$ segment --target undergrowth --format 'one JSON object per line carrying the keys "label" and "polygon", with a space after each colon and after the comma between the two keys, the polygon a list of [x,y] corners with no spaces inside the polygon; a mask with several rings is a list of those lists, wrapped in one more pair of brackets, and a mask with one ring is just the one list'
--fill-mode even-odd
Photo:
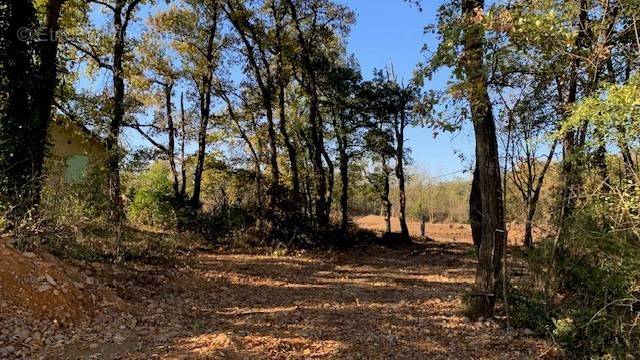
{"label": "undergrowth", "polygon": [[[512,289],[510,302],[512,322],[516,327],[526,327],[551,338],[564,349],[569,358],[620,358],[640,356],[640,248],[638,240],[632,232],[607,230],[588,217],[582,216],[575,219],[566,229],[554,249],[553,239],[548,239],[539,245],[528,257],[530,268],[535,274],[531,282],[537,286],[528,286]],[[548,272],[552,259],[554,259],[552,271]]]}

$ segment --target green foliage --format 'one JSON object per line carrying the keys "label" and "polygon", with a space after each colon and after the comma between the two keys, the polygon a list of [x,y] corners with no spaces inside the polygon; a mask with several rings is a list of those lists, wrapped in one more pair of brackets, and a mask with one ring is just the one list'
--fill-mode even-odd
{"label": "green foliage", "polygon": [[106,222],[109,206],[109,202],[106,192],[106,180],[103,172],[95,168],[89,167],[87,174],[80,183],[71,183],[64,181],[64,174],[56,174],[55,166],[65,167],[61,164],[54,161],[47,166],[49,169],[48,180],[43,188],[40,207],[44,217],[58,224],[65,224],[69,226],[83,226],[81,224]]}
{"label": "green foliage", "polygon": [[560,289],[570,291],[560,305],[561,313],[555,324],[555,332],[570,353],[587,355],[597,352],[618,357],[627,354],[639,355],[640,347],[640,330],[635,325],[640,309],[639,297],[640,283],[640,252],[635,244],[628,241],[620,233],[600,232],[589,218],[576,221],[558,254],[558,280]]}
{"label": "green foliage", "polygon": [[572,114],[562,125],[560,135],[564,135],[568,131],[577,129],[587,123],[599,130],[606,138],[598,140],[612,140],[617,143],[633,144],[637,145],[640,138],[640,96],[640,76],[636,74],[630,77],[629,81],[623,85],[610,84],[605,86],[598,92],[576,105],[573,110]]}
{"label": "green foliage", "polygon": [[132,188],[133,195],[129,209],[129,215],[132,221],[142,224],[166,228],[172,228],[175,224],[175,215],[172,204],[172,191],[170,178],[170,171],[166,165],[160,162],[156,162],[145,172],[141,174],[133,181]]}
{"label": "green foliage", "polygon": [[554,310],[549,303],[546,297],[540,293],[523,291],[512,287],[509,291],[509,302],[511,318],[511,325],[517,328],[527,328],[532,330],[538,334],[545,335],[549,334],[553,326]]}
{"label": "green foliage", "polygon": [[[640,329],[636,326],[640,313],[640,251],[636,238],[631,232],[622,230],[612,231],[602,229],[599,216],[594,216],[592,210],[586,209],[577,214],[568,225],[555,251],[551,238],[539,245],[529,258],[532,269],[538,269],[537,275],[547,284],[550,297],[545,296],[542,290],[537,291],[531,288],[525,292],[512,291],[512,320],[516,326],[526,326],[542,334],[549,334],[572,358],[582,358],[606,355],[621,359],[626,355],[640,356]],[[548,274],[540,271],[549,268],[551,258],[555,259],[551,276],[547,282]]]}

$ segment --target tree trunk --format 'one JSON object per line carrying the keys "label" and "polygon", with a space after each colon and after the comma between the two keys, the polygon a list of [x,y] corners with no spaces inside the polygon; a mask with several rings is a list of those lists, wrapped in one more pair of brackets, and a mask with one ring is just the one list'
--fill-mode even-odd
{"label": "tree trunk", "polygon": [[[581,181],[579,171],[580,164],[578,157],[582,142],[580,139],[584,134],[578,134],[574,131],[568,131],[563,142],[563,157],[562,176],[564,183],[562,194],[563,196],[562,212],[563,216],[560,222],[560,227],[564,223],[566,219],[571,218],[576,207],[577,197],[581,187]],[[575,40],[575,47],[579,49],[583,48],[587,39],[586,28],[588,19],[587,0],[580,0],[580,8],[581,8],[577,25],[578,34]],[[577,101],[577,97],[579,77],[578,74],[581,64],[580,58],[575,57],[572,65],[571,74],[566,105],[571,106]]]}
{"label": "tree trunk", "polygon": [[[197,209],[201,207],[201,189],[202,177],[204,169],[204,164],[206,153],[206,141],[209,118],[209,101],[205,100],[205,104],[201,106],[201,114],[200,125],[198,135],[198,146],[196,162],[196,167],[194,171],[194,182],[193,191],[191,199],[191,204],[194,209]],[[205,97],[210,99],[210,92],[207,91]]]}
{"label": "tree trunk", "polygon": [[298,171],[297,154],[296,149],[289,136],[287,128],[286,111],[286,96],[287,79],[284,72],[284,51],[282,43],[282,20],[278,12],[275,7],[275,2],[272,2],[273,10],[276,27],[276,40],[277,62],[278,93],[279,111],[279,126],[289,158],[291,174],[291,179],[293,195],[293,201],[298,202],[300,195],[300,183]]}
{"label": "tree trunk", "polygon": [[326,226],[328,223],[327,208],[328,200],[326,197],[327,190],[326,183],[326,174],[325,169],[322,163],[322,153],[324,150],[324,145],[322,140],[317,122],[319,110],[318,109],[318,100],[317,95],[312,95],[311,107],[310,111],[311,133],[313,144],[312,162],[314,169],[315,192],[316,214],[318,224],[322,227]]}
{"label": "tree trunk", "polygon": [[396,120],[396,141],[397,145],[396,152],[396,165],[395,172],[398,180],[399,192],[399,219],[401,230],[401,235],[405,240],[409,240],[409,233],[406,218],[406,195],[405,186],[404,163],[404,125],[406,120],[404,110],[401,109],[399,123],[397,118],[399,114],[395,114]]}
{"label": "tree trunk", "polygon": [[326,199],[325,212],[323,215],[323,223],[328,225],[330,218],[330,214],[332,205],[334,184],[335,184],[334,173],[334,164],[323,145],[322,154],[324,159],[327,164],[327,192]]}
{"label": "tree trunk", "polygon": [[[33,147],[35,161],[34,164],[34,170],[39,178],[42,172],[45,154],[45,147],[48,131],[52,116],[51,116],[55,90],[57,86],[57,62],[59,22],[61,14],[61,8],[66,0],[48,0],[46,8],[46,14],[45,25],[43,31],[44,36],[39,39],[39,53],[40,57],[39,74],[39,84],[37,100],[38,114],[38,125],[36,128],[37,143],[42,145]],[[34,191],[39,195],[41,188],[41,181],[36,181]],[[40,200],[38,196],[35,200]]]}
{"label": "tree trunk", "polygon": [[247,145],[252,156],[254,164],[254,168],[256,183],[256,192],[258,209],[258,213],[262,213],[263,208],[262,197],[262,185],[261,181],[262,177],[262,174],[260,166],[260,158],[256,149],[246,132],[243,128],[234,110],[232,102],[229,98],[225,93],[221,91],[219,95],[223,98],[227,105],[227,109],[230,117],[237,127],[241,137]]}
{"label": "tree trunk", "polygon": [[212,93],[213,59],[214,52],[213,45],[217,30],[217,15],[216,13],[215,20],[210,29],[207,44],[206,56],[207,66],[207,72],[202,77],[202,83],[199,90],[200,106],[200,125],[198,135],[198,140],[197,161],[194,173],[194,185],[191,200],[191,206],[195,209],[201,208],[201,187],[206,151],[207,133],[210,117],[210,109]]}
{"label": "tree trunk", "polygon": [[482,240],[482,209],[480,189],[480,176],[477,163],[474,171],[469,200],[470,205],[469,210],[470,227],[471,225],[473,243],[477,250],[479,251]]}
{"label": "tree trunk", "polygon": [[[244,45],[249,66],[252,70],[261,93],[262,104],[266,113],[268,138],[269,138],[269,159],[272,172],[272,178],[270,190],[270,206],[273,211],[276,208],[279,197],[279,191],[280,175],[277,157],[277,142],[274,122],[273,109],[273,96],[275,88],[274,79],[271,73],[271,65],[268,60],[261,39],[256,36],[257,32],[251,23],[249,18],[245,17],[247,13],[246,9],[235,9],[231,2],[227,2],[228,9],[224,8],[228,18],[240,37]],[[236,12],[242,15],[242,17],[237,16]],[[258,57],[256,57],[256,49],[258,53]],[[254,41],[252,45],[250,38]]]}
{"label": "tree trunk", "polygon": [[173,118],[173,112],[172,97],[173,83],[169,83],[164,86],[165,94],[165,103],[167,120],[168,140],[167,154],[173,178],[173,183],[174,197],[177,199],[180,195],[180,190],[179,177],[175,157],[175,135],[176,133]]}
{"label": "tree trunk", "polygon": [[293,196],[295,201],[299,198],[300,192],[300,184],[299,179],[296,149],[290,138],[287,130],[286,119],[285,87],[284,83],[282,81],[279,85],[279,97],[280,119],[279,127],[288,153],[290,165]]}
{"label": "tree trunk", "polygon": [[11,207],[7,215],[7,219],[11,225],[18,222],[21,217],[38,202],[40,174],[37,170],[42,168],[39,153],[44,153],[45,145],[44,139],[33,135],[39,132],[39,121],[30,110],[34,101],[34,85],[36,81],[36,71],[33,59],[35,46],[33,42],[20,38],[22,29],[32,29],[36,27],[35,10],[31,1],[11,1],[0,7],[1,15],[6,23],[2,28],[3,32],[2,36],[5,53],[0,57],[2,75],[2,94],[0,132],[0,202]]}
{"label": "tree trunk", "polygon": [[120,163],[122,152],[119,145],[119,138],[125,112],[124,108],[125,86],[124,78],[123,61],[125,50],[125,45],[126,27],[122,20],[122,9],[126,2],[121,0],[117,4],[114,13],[114,27],[115,29],[113,51],[113,85],[114,89],[112,118],[109,124],[109,132],[106,139],[108,183],[109,190],[108,194],[111,202],[111,220],[119,225],[124,218],[121,194]]}
{"label": "tree trunk", "polygon": [[533,244],[532,223],[532,219],[528,218],[525,224],[525,230],[524,245],[526,250],[529,251],[533,248]]}
{"label": "tree trunk", "polygon": [[[532,192],[530,190],[526,200],[528,209],[524,243],[526,249],[531,250],[533,247],[533,239],[532,232],[533,222],[536,212],[545,178],[552,161],[558,142],[557,138],[553,143],[547,157],[547,159],[537,179],[537,183]],[[528,188],[532,188],[534,184],[529,184]],[[533,176],[528,177],[533,179]]]}
{"label": "tree trunk", "polygon": [[186,133],[186,120],[184,106],[184,95],[185,94],[181,93],[180,103],[181,111],[181,144],[180,148],[181,160],[181,178],[180,199],[185,201],[186,197],[186,166],[185,162],[186,160],[185,155]]}
{"label": "tree trunk", "polygon": [[349,185],[349,176],[348,172],[349,156],[347,149],[348,140],[347,135],[347,131],[344,119],[338,116],[333,116],[333,125],[335,133],[339,157],[339,167],[342,187],[341,188],[340,204],[341,208],[341,232],[346,238],[348,231],[348,224],[349,220],[348,209]]}
{"label": "tree trunk", "polygon": [[342,234],[346,236],[348,232],[349,212],[348,207],[349,185],[348,162],[349,160],[344,145],[340,147],[340,166],[341,184],[342,186],[340,202],[341,206],[341,228]]}
{"label": "tree trunk", "polygon": [[484,52],[483,44],[484,40],[484,30],[482,24],[472,22],[477,10],[483,10],[484,0],[462,0],[462,11],[465,21],[469,22],[464,32],[464,52],[463,59],[464,69],[467,76],[468,95],[476,140],[476,162],[480,178],[479,184],[482,214],[482,234],[474,290],[470,300],[470,311],[473,316],[480,316],[489,317],[493,316],[496,296],[496,284],[501,268],[505,227],[504,220],[501,178],[495,124],[492,111],[492,106],[488,92],[487,80],[483,62]]}
{"label": "tree trunk", "polygon": [[277,158],[277,143],[274,125],[271,95],[265,95],[263,92],[263,97],[265,97],[264,104],[266,110],[269,142],[269,154],[270,164],[272,171],[272,178],[270,190],[270,207],[275,210],[279,197],[279,181],[280,176]]}
{"label": "tree trunk", "polygon": [[383,173],[384,177],[383,182],[382,203],[384,211],[384,215],[386,228],[385,234],[390,234],[392,230],[391,227],[391,210],[392,206],[391,202],[389,198],[390,186],[390,171],[387,166],[386,159],[383,158]]}

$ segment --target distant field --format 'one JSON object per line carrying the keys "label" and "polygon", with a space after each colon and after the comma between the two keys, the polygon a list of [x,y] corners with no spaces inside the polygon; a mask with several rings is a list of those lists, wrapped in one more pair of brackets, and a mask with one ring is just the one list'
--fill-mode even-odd
{"label": "distant field", "polygon": [[[472,244],[471,230],[469,224],[451,223],[447,224],[437,223],[432,224],[427,223],[425,228],[427,236],[433,240],[445,242],[456,242]],[[385,224],[384,217],[375,215],[369,215],[355,219],[355,223],[362,228],[380,232],[385,231]],[[524,226],[517,224],[510,225],[509,240],[509,245],[522,245],[524,230]],[[415,221],[408,221],[407,224],[411,235],[416,237],[420,236],[420,223]],[[391,222],[393,232],[400,232],[400,227],[398,218],[392,217]],[[537,229],[534,233],[534,238],[539,239],[543,232]]]}

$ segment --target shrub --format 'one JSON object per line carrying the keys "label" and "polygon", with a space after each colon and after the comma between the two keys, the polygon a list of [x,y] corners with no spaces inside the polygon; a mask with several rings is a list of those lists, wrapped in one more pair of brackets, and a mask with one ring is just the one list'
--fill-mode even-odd
{"label": "shrub", "polygon": [[106,221],[106,215],[109,211],[110,203],[105,191],[106,187],[106,182],[104,174],[98,169],[92,169],[81,183],[66,183],[61,176],[51,175],[51,180],[45,183],[42,192],[40,208],[44,217],[58,224],[63,224],[67,226],[79,226],[91,222],[95,223]]}
{"label": "shrub", "polygon": [[[602,214],[594,213],[593,207],[585,207],[567,225],[558,245],[554,251],[552,239],[545,240],[529,258],[532,269],[549,269],[549,259],[555,259],[550,281],[538,281],[548,286],[547,293],[554,296],[546,297],[544,290],[513,291],[511,297],[513,325],[530,328],[541,334],[552,335],[557,343],[573,358],[587,358],[595,356],[607,356],[615,358],[623,358],[627,355],[640,356],[640,249],[637,245],[637,239],[631,230],[613,230],[602,227]],[[540,272],[536,276],[547,279],[548,274]]]}
{"label": "shrub", "polygon": [[532,291],[525,291],[513,288],[509,292],[509,304],[511,308],[511,322],[514,327],[519,328],[528,328],[539,334],[549,334],[553,326],[554,310],[543,293]]}
{"label": "shrub", "polygon": [[[596,222],[588,218],[578,218],[568,232],[562,247],[558,250],[557,283],[560,290],[568,293],[562,303],[564,309],[562,318],[556,322],[556,331],[570,353],[587,355],[594,352],[620,357],[627,354],[640,355],[640,329],[636,326],[640,313],[640,304],[638,298],[640,287],[640,250],[629,235],[621,231],[602,231]],[[569,327],[570,322],[574,328]]]}
{"label": "shrub", "polygon": [[170,170],[163,164],[158,162],[151,165],[149,169],[141,174],[133,180],[131,192],[132,194],[132,199],[128,209],[129,216],[132,221],[140,224],[167,228],[175,227],[175,216],[174,209],[172,205],[172,193],[171,182],[169,178]]}

